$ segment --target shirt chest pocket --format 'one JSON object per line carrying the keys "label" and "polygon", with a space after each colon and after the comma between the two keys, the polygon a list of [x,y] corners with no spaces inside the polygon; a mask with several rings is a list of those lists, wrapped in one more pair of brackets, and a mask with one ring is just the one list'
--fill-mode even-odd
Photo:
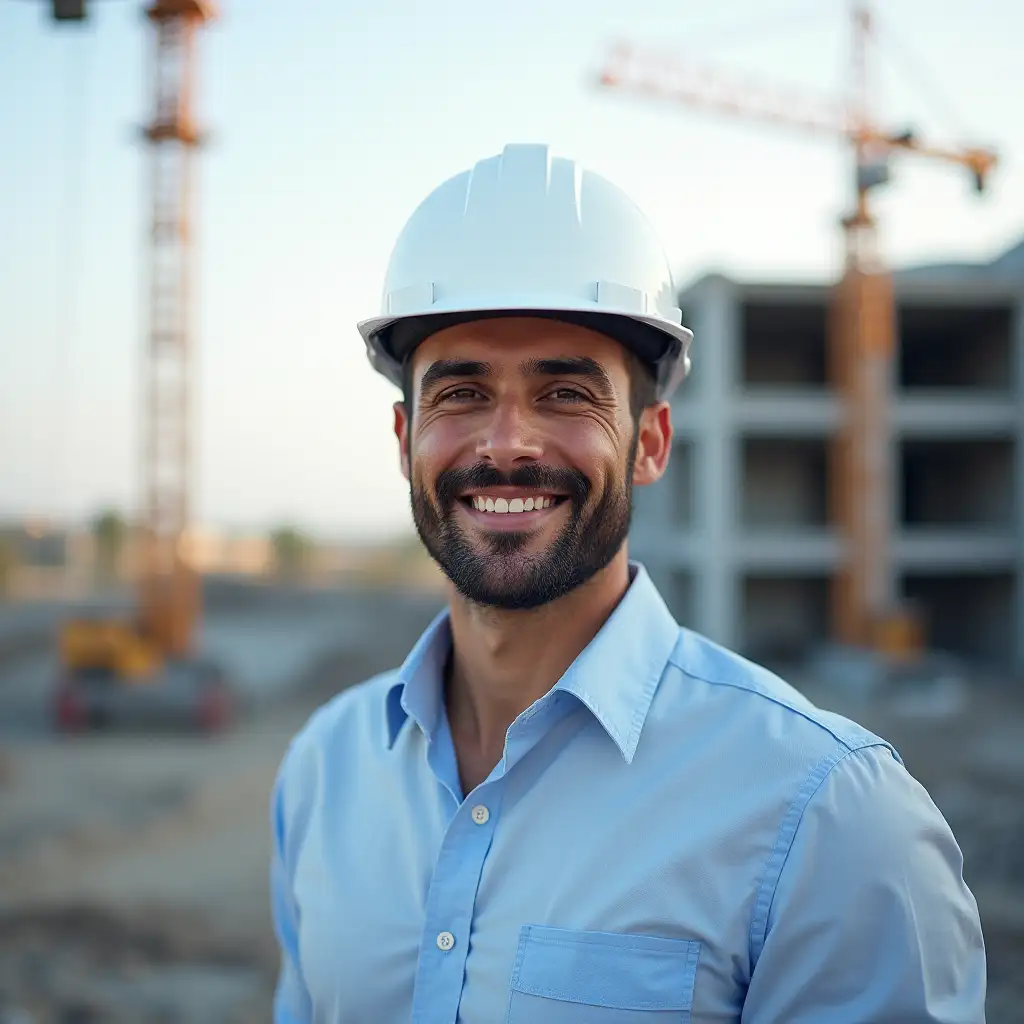
{"label": "shirt chest pocket", "polygon": [[642,935],[568,930],[528,924],[522,928],[512,976],[506,1024],[689,1024],[691,1017],[695,976],[701,945],[698,941]]}

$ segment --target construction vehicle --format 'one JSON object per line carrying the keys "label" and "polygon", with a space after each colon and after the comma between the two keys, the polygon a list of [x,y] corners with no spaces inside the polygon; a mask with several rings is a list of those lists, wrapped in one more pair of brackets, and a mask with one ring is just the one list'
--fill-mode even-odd
{"label": "construction vehicle", "polygon": [[[143,133],[150,153],[149,327],[145,364],[144,516],[141,526],[137,600],[134,614],[126,621],[80,618],[62,624],[59,639],[61,674],[54,701],[55,724],[63,730],[128,721],[190,723],[209,730],[225,727],[233,705],[224,675],[217,665],[196,656],[195,637],[200,611],[200,579],[189,557],[190,485],[190,343],[192,158],[203,137],[194,118],[197,31],[218,15],[213,0],[153,0],[144,11],[154,29],[152,118]],[[51,16],[58,22],[83,22],[87,16],[85,0],[51,0]]]}
{"label": "construction vehicle", "polygon": [[831,518],[842,536],[847,556],[832,586],[832,634],[839,645],[876,653],[889,664],[910,663],[923,657],[928,635],[922,617],[893,594],[889,549],[891,531],[891,476],[886,458],[889,435],[888,390],[896,337],[894,285],[878,251],[876,221],[870,209],[870,192],[889,180],[888,159],[900,152],[967,168],[979,193],[998,160],[991,148],[940,148],[923,143],[912,130],[888,131],[874,123],[868,108],[867,54],[875,29],[867,4],[852,4],[852,88],[848,103],[837,106],[788,90],[739,83],[712,69],[695,66],[669,55],[646,51],[625,42],[615,44],[598,78],[599,87],[626,90],[700,108],[783,125],[845,140],[853,149],[855,204],[843,219],[845,264],[842,278],[834,288],[829,320],[830,375],[846,409],[831,455]]}

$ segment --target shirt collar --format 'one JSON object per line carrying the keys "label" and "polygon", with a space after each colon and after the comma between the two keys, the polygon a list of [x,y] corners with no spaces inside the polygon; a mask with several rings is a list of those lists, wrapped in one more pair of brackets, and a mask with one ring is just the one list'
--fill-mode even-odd
{"label": "shirt collar", "polygon": [[399,670],[395,681],[388,689],[386,697],[386,741],[389,749],[393,746],[399,732],[407,717],[412,717],[428,738],[432,739],[440,722],[445,664],[451,649],[451,633],[448,607],[437,614],[409,653]]}
{"label": "shirt collar", "polygon": [[[679,628],[646,570],[640,563],[630,562],[631,583],[622,600],[594,638],[570,666],[554,688],[571,694],[589,709],[617,746],[627,764],[633,759],[645,719],[669,656],[677,643]],[[430,739],[440,723],[444,668],[451,646],[449,615],[447,608],[437,615],[405,660],[386,696],[387,746],[392,747],[406,718],[411,716]]]}

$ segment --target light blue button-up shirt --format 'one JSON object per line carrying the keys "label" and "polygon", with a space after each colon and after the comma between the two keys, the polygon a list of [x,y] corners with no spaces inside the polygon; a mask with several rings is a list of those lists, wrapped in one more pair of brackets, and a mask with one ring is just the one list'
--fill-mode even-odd
{"label": "light blue button-up shirt", "polygon": [[283,959],[274,1008],[276,1024],[447,1024],[636,1024],[744,1021],[750,1024],[983,1023],[987,968],[976,902],[963,880],[961,853],[942,815],[887,743],[846,719],[819,709],[775,676],[676,624],[644,569],[634,564],[630,589],[609,620],[552,690],[522,713],[508,730],[503,758],[472,794],[462,793],[443,700],[442,672],[452,641],[446,613],[434,620],[400,669],[344,692],[315,713],[289,746],[272,797],[272,908]]}

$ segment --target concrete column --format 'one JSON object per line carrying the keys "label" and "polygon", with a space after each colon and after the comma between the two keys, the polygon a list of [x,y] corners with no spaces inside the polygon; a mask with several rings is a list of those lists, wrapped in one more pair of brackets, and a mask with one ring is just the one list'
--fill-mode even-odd
{"label": "concrete column", "polygon": [[902,531],[901,519],[902,467],[901,452],[903,437],[897,425],[900,420],[898,410],[903,398],[899,385],[898,363],[901,340],[897,333],[893,358],[889,363],[887,471],[889,486],[888,531],[888,574],[887,591],[895,603],[899,603],[902,596],[902,585],[903,567],[896,561],[896,542]]}
{"label": "concrete column", "polygon": [[696,524],[700,562],[695,597],[696,629],[726,647],[734,647],[740,638],[737,568],[735,562],[736,523],[740,484],[737,461],[739,443],[734,433],[732,412],[737,392],[736,372],[740,323],[737,289],[731,282],[718,277],[705,282],[699,307],[695,309],[694,360],[700,360],[700,399],[701,422],[695,451],[696,497]]}
{"label": "concrete column", "polygon": [[652,514],[656,519],[661,532],[675,532],[674,521],[676,517],[676,506],[679,500],[678,475],[679,468],[672,452],[665,475],[661,481],[651,489],[649,497],[652,508]]}
{"label": "concrete column", "polygon": [[657,551],[671,529],[671,508],[673,485],[671,464],[664,477],[654,485],[633,489],[633,513],[629,542],[631,554],[643,561],[650,558],[652,550]]}
{"label": "concrete column", "polygon": [[1024,673],[1024,294],[1017,301],[1012,329],[1013,361],[1015,371],[1014,395],[1017,412],[1017,424],[1014,466],[1015,488],[1015,531],[1017,551],[1017,570],[1014,614],[1016,669]]}

